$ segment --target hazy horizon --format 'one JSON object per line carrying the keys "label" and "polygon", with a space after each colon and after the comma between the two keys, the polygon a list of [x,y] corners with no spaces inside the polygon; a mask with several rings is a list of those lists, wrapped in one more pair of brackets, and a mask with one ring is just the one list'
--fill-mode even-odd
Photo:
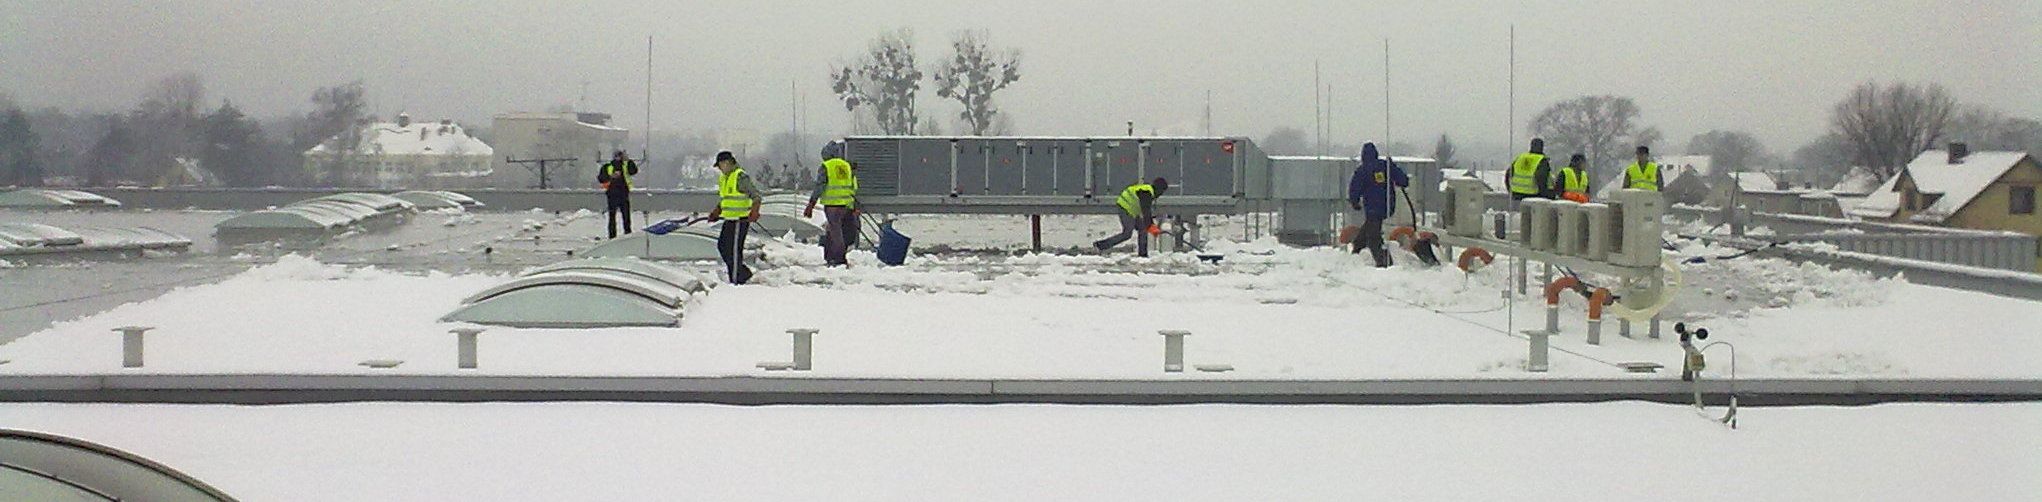
{"label": "hazy horizon", "polygon": [[[636,136],[644,123],[646,36],[654,36],[653,119],[660,133],[734,126],[769,133],[790,128],[791,85],[805,95],[811,133],[848,132],[849,116],[828,89],[827,69],[857,56],[877,33],[911,27],[924,65],[948,54],[948,37],[958,30],[987,28],[995,45],[1023,50],[1023,78],[996,98],[1021,134],[1119,134],[1132,119],[1142,132],[1201,133],[1206,92],[1211,90],[1214,133],[1261,138],[1278,126],[1313,128],[1313,63],[1318,61],[1335,98],[1331,142],[1404,141],[1426,148],[1443,132],[1465,145],[1502,145],[1508,134],[1509,30],[1516,24],[1518,140],[1530,118],[1549,103],[1582,95],[1611,94],[1636,98],[1645,124],[1660,127],[1673,146],[1712,128],[1750,131],[1775,152],[1787,152],[1825,131],[1831,106],[1852,87],[1869,80],[1943,84],[1961,103],[1985,105],[2021,117],[2042,115],[2042,2],[1587,2],[1253,2],[1094,3],[1057,0],[1022,4],[857,1],[811,2],[562,3],[521,1],[174,2],[42,1],[1,3],[0,90],[25,106],[104,111],[131,109],[151,82],[187,70],[202,77],[212,103],[228,98],[255,117],[307,112],[314,88],[362,79],[374,113],[484,123],[495,113],[575,105],[587,91],[586,110],[609,112]],[[1384,39],[1391,42],[1392,138],[1383,141]],[[949,122],[959,108],[923,87],[921,114]]]}

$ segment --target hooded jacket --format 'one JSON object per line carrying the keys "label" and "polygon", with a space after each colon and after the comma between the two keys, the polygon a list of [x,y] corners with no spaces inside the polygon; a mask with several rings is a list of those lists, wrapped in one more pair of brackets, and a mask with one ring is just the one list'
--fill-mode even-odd
{"label": "hooded jacket", "polygon": [[1394,214],[1395,206],[1391,185],[1402,187],[1410,184],[1406,173],[1391,160],[1381,156],[1373,142],[1362,145],[1358,165],[1353,171],[1348,190],[1349,206],[1360,205],[1367,219],[1385,219]]}

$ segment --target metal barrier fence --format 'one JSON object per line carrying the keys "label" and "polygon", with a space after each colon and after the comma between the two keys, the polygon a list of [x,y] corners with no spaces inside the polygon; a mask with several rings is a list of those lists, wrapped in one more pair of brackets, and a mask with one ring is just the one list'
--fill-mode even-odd
{"label": "metal barrier fence", "polygon": [[[2042,268],[2042,239],[2028,234],[1848,220],[1800,215],[1787,215],[1751,212],[1747,208],[1737,216],[1740,224],[1731,227],[1765,227],[1775,233],[1768,236],[1755,236],[1771,241],[1830,244],[1842,251],[1930,262],[2024,272],[2036,272]],[[1726,224],[1726,213],[1722,209],[1682,205],[1669,208],[1667,214],[1686,220],[1698,220],[1713,224]]]}

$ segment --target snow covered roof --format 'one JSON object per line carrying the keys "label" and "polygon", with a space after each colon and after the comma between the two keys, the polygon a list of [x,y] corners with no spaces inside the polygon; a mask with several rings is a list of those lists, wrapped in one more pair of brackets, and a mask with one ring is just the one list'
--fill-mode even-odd
{"label": "snow covered roof", "polygon": [[1868,168],[1862,167],[1852,167],[1846,175],[1830,188],[1831,192],[1842,194],[1868,194],[1879,188],[1882,182],[1880,178]]}
{"label": "snow covered roof", "polygon": [[1735,180],[1740,190],[1745,192],[1760,191],[1769,192],[1780,191],[1775,179],[1766,173],[1758,172],[1743,172],[1730,174]]}
{"label": "snow covered roof", "polygon": [[1940,195],[1937,200],[1911,217],[1912,221],[1923,223],[1939,223],[1966,206],[1990,185],[2028,157],[2028,153],[2003,151],[1973,152],[1957,163],[1950,163],[1948,152],[1941,150],[1930,150],[1922,153],[1894,176],[1888,179],[1866,197],[1851,213],[1863,217],[1885,218],[1893,216],[1903,203],[1902,194],[1897,189],[1897,183],[1903,175],[1911,179],[1920,193]]}
{"label": "snow covered roof", "polygon": [[[366,152],[390,155],[453,155],[491,157],[494,153],[493,148],[471,135],[458,124],[443,121],[422,123],[414,122],[402,125],[394,122],[374,123],[364,128],[361,149]],[[325,143],[308,150],[308,154],[321,154],[330,151]]]}
{"label": "snow covered roof", "polygon": [[1692,172],[1705,178],[1713,173],[1712,157],[1705,155],[1683,155],[1681,156],[1666,156],[1654,159],[1661,167],[1664,178],[1663,182],[1669,183],[1682,177]]}
{"label": "snow covered roof", "polygon": [[0,207],[48,208],[63,207],[119,207],[121,202],[93,193],[74,190],[24,188],[16,190],[0,192]]}

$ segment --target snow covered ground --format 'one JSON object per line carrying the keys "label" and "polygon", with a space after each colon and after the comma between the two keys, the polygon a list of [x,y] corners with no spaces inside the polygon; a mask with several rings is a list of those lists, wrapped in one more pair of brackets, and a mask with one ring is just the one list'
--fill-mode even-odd
{"label": "snow covered ground", "polygon": [[[1453,269],[1369,268],[1362,259],[1330,248],[1296,249],[1261,241],[1211,245],[1229,258],[1215,266],[1187,256],[969,254],[915,257],[907,267],[880,267],[869,252],[855,252],[851,269],[825,269],[814,246],[770,242],[754,285],[718,288],[693,302],[680,328],[577,330],[489,329],[483,341],[480,374],[983,378],[1161,378],[1159,329],[1191,329],[1188,363],[1233,365],[1234,373],[1167,375],[1171,378],[1240,379],[1480,378],[1622,377],[1614,363],[1650,361],[1677,368],[1681,352],[1672,341],[1618,338],[1614,321],[1605,326],[1603,346],[1585,345],[1583,301],[1568,298],[1551,374],[1525,373],[1526,343],[1516,332],[1543,325],[1543,301],[1525,298],[1512,306],[1499,296],[1505,267],[1491,267],[1469,277]],[[54,326],[0,347],[0,374],[199,373],[455,373],[452,325],[436,322],[461,298],[506,279],[508,271],[459,273],[338,265],[287,255],[222,282],[185,288]],[[2042,319],[2042,303],[1929,287],[1777,260],[1750,258],[1694,264],[1674,316],[1708,326],[1718,339],[1736,344],[1740,377],[2033,378],[2042,375],[2042,338],[2033,336],[2033,319]],[[787,360],[787,328],[818,327],[816,371],[795,375],[762,372],[755,363]],[[145,369],[121,370],[117,326],[152,325]],[[407,361],[396,370],[370,370],[357,364],[370,358]],[[1730,251],[1691,245],[1681,255],[1719,255]],[[589,225],[570,214],[559,223]],[[1717,353],[1713,370],[1728,370]]]}
{"label": "snow covered ground", "polygon": [[777,500],[1637,500],[2032,500],[2042,489],[2042,404],[1890,405],[1867,407],[1746,408],[1737,431],[1700,418],[1687,406],[1622,402],[1513,406],[1086,406],[732,407],[708,405],[584,403],[508,404],[360,404],[269,406],[0,404],[0,426],[65,434],[121,448],[170,465],[244,500],[336,501]]}

